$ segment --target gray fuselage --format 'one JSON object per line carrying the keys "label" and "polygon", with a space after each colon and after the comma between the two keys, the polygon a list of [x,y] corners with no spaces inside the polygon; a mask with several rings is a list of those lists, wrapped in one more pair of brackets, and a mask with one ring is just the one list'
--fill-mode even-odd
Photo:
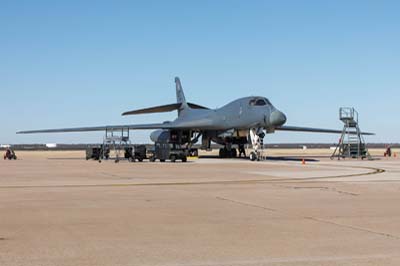
{"label": "gray fuselage", "polygon": [[183,128],[202,130],[219,130],[240,129],[259,128],[272,129],[275,127],[283,125],[286,121],[286,117],[282,112],[278,110],[264,97],[244,97],[229,103],[223,107],[212,110],[183,108],[180,112],[178,118],[170,123]]}

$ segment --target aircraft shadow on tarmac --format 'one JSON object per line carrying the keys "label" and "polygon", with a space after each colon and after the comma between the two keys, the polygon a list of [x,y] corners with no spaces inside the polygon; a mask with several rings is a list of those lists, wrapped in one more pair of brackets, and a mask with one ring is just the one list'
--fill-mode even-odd
{"label": "aircraft shadow on tarmac", "polygon": [[[320,162],[320,160],[315,158],[330,158],[330,156],[313,156],[313,158],[311,158],[307,156],[303,157],[295,156],[288,157],[290,156],[268,156],[267,155],[266,160],[273,161],[287,161],[302,162],[304,158],[305,163],[306,162]],[[62,157],[58,157],[50,158],[49,156],[48,160],[83,160],[84,158],[69,157],[60,158]],[[218,157],[220,156],[206,155],[205,155],[197,157],[200,159],[221,159]],[[238,158],[233,158],[231,159],[240,160],[249,160],[249,158],[247,157],[240,157]],[[380,160],[383,158],[376,157],[376,156],[369,160]],[[108,160],[102,160],[105,161],[112,161],[115,159],[110,159]],[[191,163],[194,161],[189,161],[186,163]],[[126,161],[123,159],[121,159],[121,161]]]}
{"label": "aircraft shadow on tarmac", "polygon": [[[266,156],[266,160],[273,161],[291,161],[302,162],[303,158],[306,162],[318,162],[321,161],[316,159],[310,158],[296,157],[278,156],[274,157],[270,156]],[[58,157],[50,158],[52,157],[50,157],[46,159],[49,160],[84,160],[84,158],[69,157],[62,157],[64,158]],[[221,159],[217,156],[207,155],[203,156],[199,156],[199,159],[219,159],[222,161],[225,159]],[[249,160],[248,156],[247,158],[242,157],[240,158],[233,158],[231,159],[238,160]],[[104,161],[115,161],[112,159],[108,159],[110,160],[101,160]],[[189,161],[186,163],[190,163],[193,161]],[[121,161],[126,161],[122,159],[121,159]]]}
{"label": "aircraft shadow on tarmac", "polygon": [[[329,159],[332,157],[328,156],[313,156],[312,158],[308,156],[290,156],[292,157],[286,156],[277,156],[271,157],[273,156],[268,156],[267,155],[266,160],[273,161],[287,161],[302,162],[304,158],[305,163],[306,162],[320,162],[320,160],[319,159]],[[201,156],[198,158],[203,159],[219,159],[219,157],[217,156],[207,155],[205,156]],[[371,157],[373,158],[367,160],[373,161],[377,160],[381,160],[383,158],[375,157]],[[240,158],[233,158],[231,159],[244,160],[249,160],[248,156],[247,158],[242,157]],[[350,158],[346,160],[355,160]],[[338,158],[334,158],[335,161]],[[315,158],[320,158],[318,159]]]}
{"label": "aircraft shadow on tarmac", "polygon": [[282,156],[274,157],[268,157],[267,155],[266,159],[268,160],[277,161],[297,161],[301,162],[304,158],[304,161],[309,162],[319,162],[319,160],[311,158],[307,158],[293,157],[286,157]]}
{"label": "aircraft shadow on tarmac", "polygon": [[[306,162],[319,162],[320,160],[315,159],[311,158],[297,157],[277,156],[271,157],[273,156],[268,156],[267,155],[266,160],[275,161],[295,161],[302,162],[303,158]],[[217,156],[208,155],[204,156],[200,156],[199,159],[219,159],[219,157]],[[231,159],[242,160],[249,160],[249,158],[247,157],[240,157],[238,158],[233,158]],[[223,160],[222,158],[221,160]]]}
{"label": "aircraft shadow on tarmac", "polygon": [[82,160],[82,159],[86,160],[86,159],[82,157],[83,158],[69,157],[49,157],[45,159],[50,160]]}
{"label": "aircraft shadow on tarmac", "polygon": [[[86,161],[95,162],[99,162],[98,160],[92,160],[94,159],[86,160],[85,158],[69,157],[53,157],[55,158],[48,157],[47,160],[65,160],[78,161],[82,161],[82,160]],[[108,159],[102,159],[100,162],[115,162],[115,158],[110,158]],[[137,162],[139,161],[134,162],[130,162],[131,163],[133,164],[138,163],[143,163],[143,162],[147,163],[151,162],[147,159],[146,159],[142,162]],[[128,159],[124,159],[120,158],[118,162],[128,162]],[[186,162],[184,163],[192,163],[195,161],[190,161],[190,160]],[[174,163],[183,163],[179,160],[178,160]],[[167,160],[166,162],[169,163],[171,162]],[[213,158],[217,158],[219,157],[215,157]],[[211,156],[210,158],[212,158]],[[158,160],[157,162],[159,162]]]}

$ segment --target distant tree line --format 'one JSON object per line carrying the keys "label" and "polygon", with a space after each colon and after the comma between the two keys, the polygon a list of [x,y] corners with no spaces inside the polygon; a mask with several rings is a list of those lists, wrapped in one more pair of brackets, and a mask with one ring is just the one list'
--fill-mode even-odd
{"label": "distant tree line", "polygon": [[[23,150],[27,151],[31,150],[36,151],[36,150],[43,151],[58,150],[56,151],[69,150],[84,150],[89,147],[94,147],[102,145],[100,144],[57,144],[57,146],[53,148],[46,147],[46,144],[15,144],[10,147],[15,150]],[[308,149],[328,149],[337,145],[334,143],[271,143],[263,145],[267,149],[301,149],[305,146]],[[371,149],[378,148],[385,148],[389,145],[393,148],[400,148],[400,143],[370,143],[366,146]],[[219,145],[215,144],[210,147],[216,149],[223,147]],[[145,144],[149,148],[154,144]],[[200,148],[200,145],[194,145],[194,148]],[[2,147],[0,150],[5,150],[6,148]]]}

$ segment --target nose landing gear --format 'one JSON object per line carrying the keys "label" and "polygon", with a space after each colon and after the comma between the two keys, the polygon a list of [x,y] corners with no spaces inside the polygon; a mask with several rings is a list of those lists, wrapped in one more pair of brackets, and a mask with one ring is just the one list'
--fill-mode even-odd
{"label": "nose landing gear", "polygon": [[253,151],[250,154],[250,160],[252,161],[256,161],[265,160],[266,156],[264,154],[264,149],[263,138],[265,137],[265,133],[264,133],[262,128],[257,128],[259,129],[252,128],[254,129],[250,129],[250,134],[251,142],[253,147]]}

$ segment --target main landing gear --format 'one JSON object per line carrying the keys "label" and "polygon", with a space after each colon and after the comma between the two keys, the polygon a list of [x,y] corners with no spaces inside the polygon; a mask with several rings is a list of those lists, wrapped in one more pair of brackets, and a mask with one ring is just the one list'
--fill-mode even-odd
{"label": "main landing gear", "polygon": [[236,158],[238,154],[237,151],[238,150],[234,148],[230,148],[230,150],[226,145],[225,147],[220,149],[219,152],[219,157],[222,158]]}
{"label": "main landing gear", "polygon": [[[250,161],[259,161],[267,159],[264,153],[264,146],[263,141],[265,134],[263,128],[252,128],[249,132],[251,142],[253,149],[249,155]],[[219,150],[219,158],[235,158],[242,155],[246,156],[245,148],[243,144],[239,144],[239,151],[231,146],[234,145],[230,142],[227,142],[224,147]]]}

